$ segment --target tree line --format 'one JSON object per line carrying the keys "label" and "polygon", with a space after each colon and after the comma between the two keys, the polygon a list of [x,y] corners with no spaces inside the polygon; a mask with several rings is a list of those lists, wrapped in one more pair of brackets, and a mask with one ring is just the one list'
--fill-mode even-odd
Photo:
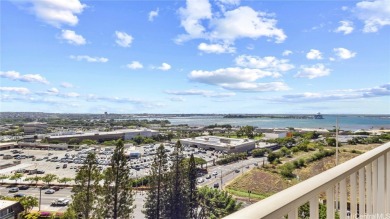
{"label": "tree line", "polygon": [[[197,175],[197,167],[193,154],[189,159],[185,159],[183,153],[183,148],[180,142],[178,141],[172,154],[168,155],[163,145],[159,146],[152,165],[150,175],[148,178],[148,189],[143,211],[145,218],[156,219],[176,219],[195,218],[199,219],[212,218],[219,218],[232,213],[240,208],[241,204],[237,203],[233,197],[226,192],[206,187],[198,188],[196,183]],[[133,193],[134,180],[130,178],[130,164],[124,154],[123,140],[118,140],[110,165],[102,174],[99,170],[96,162],[96,158],[94,154],[89,154],[84,165],[80,169],[75,178],[75,184],[72,197],[73,201],[62,217],[70,219],[77,218],[115,218],[131,218],[135,207],[134,202],[134,191]]]}

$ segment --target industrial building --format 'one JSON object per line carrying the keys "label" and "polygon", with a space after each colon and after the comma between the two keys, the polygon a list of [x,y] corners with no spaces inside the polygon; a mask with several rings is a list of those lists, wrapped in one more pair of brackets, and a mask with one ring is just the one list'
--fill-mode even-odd
{"label": "industrial building", "polygon": [[24,135],[30,135],[41,134],[45,134],[47,131],[47,123],[35,122],[32,122],[24,124],[23,129],[24,131]]}
{"label": "industrial building", "polygon": [[255,141],[250,139],[237,139],[229,138],[214,136],[201,136],[199,137],[183,139],[180,140],[183,146],[190,147],[194,147],[209,150],[223,151],[228,153],[241,152],[246,152],[255,149]]}
{"label": "industrial building", "polygon": [[102,142],[112,140],[116,140],[121,139],[126,140],[130,140],[138,135],[145,137],[151,137],[159,134],[157,131],[148,129],[122,129],[124,130],[119,130],[108,132],[85,133],[79,134],[66,135],[54,136],[50,136],[46,138],[49,142],[67,142],[71,139],[76,139],[81,142],[81,141],[86,139],[98,141],[96,142]]}

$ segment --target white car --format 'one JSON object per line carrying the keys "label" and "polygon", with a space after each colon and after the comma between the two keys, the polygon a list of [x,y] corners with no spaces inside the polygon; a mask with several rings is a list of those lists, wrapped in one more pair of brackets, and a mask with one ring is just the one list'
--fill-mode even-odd
{"label": "white car", "polygon": [[218,175],[218,173],[219,172],[215,171],[211,174],[215,176],[216,175]]}
{"label": "white car", "polygon": [[198,178],[197,182],[200,183],[204,182],[204,179],[202,178]]}

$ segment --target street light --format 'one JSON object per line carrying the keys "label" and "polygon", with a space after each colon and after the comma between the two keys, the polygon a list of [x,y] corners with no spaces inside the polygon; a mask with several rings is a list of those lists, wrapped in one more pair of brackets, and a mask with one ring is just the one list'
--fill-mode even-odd
{"label": "street light", "polygon": [[42,187],[39,187],[40,194],[39,197],[39,213],[41,209],[41,200],[42,196],[41,191],[42,191]]}

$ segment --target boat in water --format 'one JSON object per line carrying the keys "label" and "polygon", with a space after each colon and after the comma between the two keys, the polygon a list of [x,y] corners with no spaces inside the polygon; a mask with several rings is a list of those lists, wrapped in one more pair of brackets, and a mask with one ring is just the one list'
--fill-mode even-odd
{"label": "boat in water", "polygon": [[324,119],[321,113],[319,111],[318,113],[314,115],[314,119]]}

